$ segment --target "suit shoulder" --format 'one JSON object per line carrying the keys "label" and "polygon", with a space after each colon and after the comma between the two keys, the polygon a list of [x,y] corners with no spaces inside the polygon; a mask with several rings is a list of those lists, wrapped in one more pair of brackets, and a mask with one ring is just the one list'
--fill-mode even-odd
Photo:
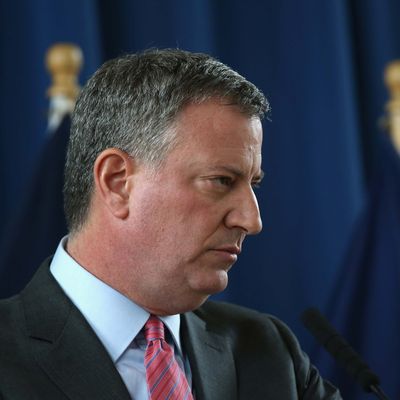
{"label": "suit shoulder", "polygon": [[19,294],[18,295],[5,299],[0,300],[0,346],[4,346],[6,344],[14,341],[17,333],[21,332],[21,327],[24,326],[24,318]]}
{"label": "suit shoulder", "polygon": [[[336,389],[322,379],[308,357],[302,350],[296,337],[283,321],[269,314],[265,314],[245,307],[219,302],[208,301],[204,305],[194,312],[197,317],[201,319],[207,332],[212,332],[223,339],[228,349],[232,352],[238,377],[243,382],[253,381],[258,378],[263,383],[262,371],[268,371],[269,380],[277,383],[277,389],[282,393],[287,392],[287,398],[338,399],[342,399]],[[272,398],[270,394],[261,398]],[[260,396],[254,396],[251,398],[260,398]]]}
{"label": "suit shoulder", "polygon": [[213,314],[221,314],[241,317],[255,316],[261,313],[253,309],[231,303],[216,301],[209,300],[203,304],[197,311],[202,312]]}
{"label": "suit shoulder", "polygon": [[259,311],[242,306],[230,303],[209,300],[198,309],[193,312],[201,318],[220,320],[223,319],[232,322],[236,321],[239,322],[244,322],[248,323],[253,321],[255,322],[260,321],[264,323],[266,322],[273,325],[277,324],[281,324],[285,326],[283,322],[271,314],[259,312]]}
{"label": "suit shoulder", "polygon": [[264,313],[245,307],[229,303],[213,301],[208,301],[194,313],[208,324],[212,324],[221,328],[225,327],[230,330],[237,330],[241,331],[241,327],[246,330],[248,335],[249,330],[261,333],[265,336],[272,336],[276,339],[279,338],[284,341],[288,341],[297,348],[298,342],[294,335],[284,322],[272,315]]}
{"label": "suit shoulder", "polygon": [[14,319],[16,315],[20,313],[20,308],[21,306],[20,301],[20,297],[19,295],[15,295],[9,298],[1,299],[0,300],[0,319],[1,323]]}

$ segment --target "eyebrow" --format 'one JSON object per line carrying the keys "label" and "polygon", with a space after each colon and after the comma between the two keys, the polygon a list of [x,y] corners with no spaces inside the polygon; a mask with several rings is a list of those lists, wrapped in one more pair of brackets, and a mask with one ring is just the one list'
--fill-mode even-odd
{"label": "eyebrow", "polygon": [[[214,169],[219,170],[224,170],[231,173],[232,174],[242,178],[244,177],[244,175],[242,171],[234,167],[228,166],[217,166],[219,165],[212,167],[213,171]],[[253,181],[260,183],[263,179],[265,174],[263,170],[260,170],[260,173],[255,176],[252,180]]]}

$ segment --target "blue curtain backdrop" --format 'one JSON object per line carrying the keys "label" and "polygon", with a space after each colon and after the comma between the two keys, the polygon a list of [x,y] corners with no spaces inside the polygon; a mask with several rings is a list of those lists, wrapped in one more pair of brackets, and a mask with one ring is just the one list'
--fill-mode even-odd
{"label": "blue curtain backdrop", "polygon": [[7,239],[11,222],[23,202],[31,173],[46,143],[47,103],[45,92],[49,84],[43,61],[47,48],[55,42],[66,41],[81,45],[86,62],[81,77],[82,84],[104,60],[120,54],[152,47],[178,47],[189,50],[208,52],[231,66],[259,86],[271,101],[272,115],[264,123],[265,134],[263,167],[267,176],[258,194],[265,229],[259,236],[248,239],[243,254],[231,273],[230,286],[219,298],[276,314],[287,322],[297,334],[307,350],[312,348],[312,341],[298,321],[299,313],[312,304],[325,310],[340,277],[340,271],[357,218],[365,207],[366,185],[374,171],[374,156],[378,132],[377,123],[388,95],[381,79],[386,62],[400,57],[400,2],[396,0],[278,0],[146,0],[122,0],[14,1],[0,0],[0,153],[0,180],[3,189],[0,198],[0,238]]}
{"label": "blue curtain backdrop", "polygon": [[[398,339],[400,330],[400,158],[387,137],[382,134],[377,142],[376,164],[369,189],[367,205],[359,220],[345,258],[340,277],[327,308],[327,314],[336,328],[348,341],[381,378],[382,386],[390,399],[400,399],[400,382],[398,378],[400,369],[400,343]],[[325,376],[329,376],[346,394],[345,398],[361,400],[366,397],[362,392],[345,373],[334,365],[331,358],[321,348],[317,349],[314,359]]]}

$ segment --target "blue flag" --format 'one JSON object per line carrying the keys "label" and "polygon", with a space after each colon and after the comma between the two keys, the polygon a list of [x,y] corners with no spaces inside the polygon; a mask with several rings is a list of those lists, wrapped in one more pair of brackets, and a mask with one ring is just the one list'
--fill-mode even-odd
{"label": "blue flag", "polygon": [[[356,350],[380,378],[382,388],[391,399],[400,399],[400,158],[389,139],[382,135],[378,142],[378,161],[365,212],[360,221],[354,236],[328,312],[328,317],[336,328]],[[319,351],[315,361],[321,372],[339,387],[345,399],[360,400],[366,396],[346,374],[335,365],[328,355]]]}
{"label": "blue flag", "polygon": [[0,250],[0,297],[7,297],[20,291],[30,279],[42,261],[54,252],[61,237],[65,235],[67,231],[63,208],[63,173],[70,126],[70,117],[67,116],[48,140],[43,150],[36,170],[32,178],[30,187],[18,213],[6,231],[7,233]]}

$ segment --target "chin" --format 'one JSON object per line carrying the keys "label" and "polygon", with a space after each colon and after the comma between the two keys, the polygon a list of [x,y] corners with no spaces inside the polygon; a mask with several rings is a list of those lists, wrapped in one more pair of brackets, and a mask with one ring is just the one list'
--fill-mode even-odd
{"label": "chin", "polygon": [[200,307],[208,300],[209,296],[210,295],[205,295],[207,296],[202,296],[201,299],[198,299],[191,304],[186,311],[192,311],[198,309]]}
{"label": "chin", "polygon": [[216,294],[225,290],[228,284],[228,275],[226,271],[220,270],[212,275],[207,277],[207,280],[200,280],[196,282],[193,282],[192,288],[193,290],[203,294],[208,298],[211,295]]}
{"label": "chin", "polygon": [[179,304],[171,305],[163,310],[156,313],[158,315],[168,315],[181,314],[187,312],[193,311],[199,308],[203,304],[204,304],[209,297],[209,295],[196,295],[191,298],[186,300],[186,302],[182,302]]}

